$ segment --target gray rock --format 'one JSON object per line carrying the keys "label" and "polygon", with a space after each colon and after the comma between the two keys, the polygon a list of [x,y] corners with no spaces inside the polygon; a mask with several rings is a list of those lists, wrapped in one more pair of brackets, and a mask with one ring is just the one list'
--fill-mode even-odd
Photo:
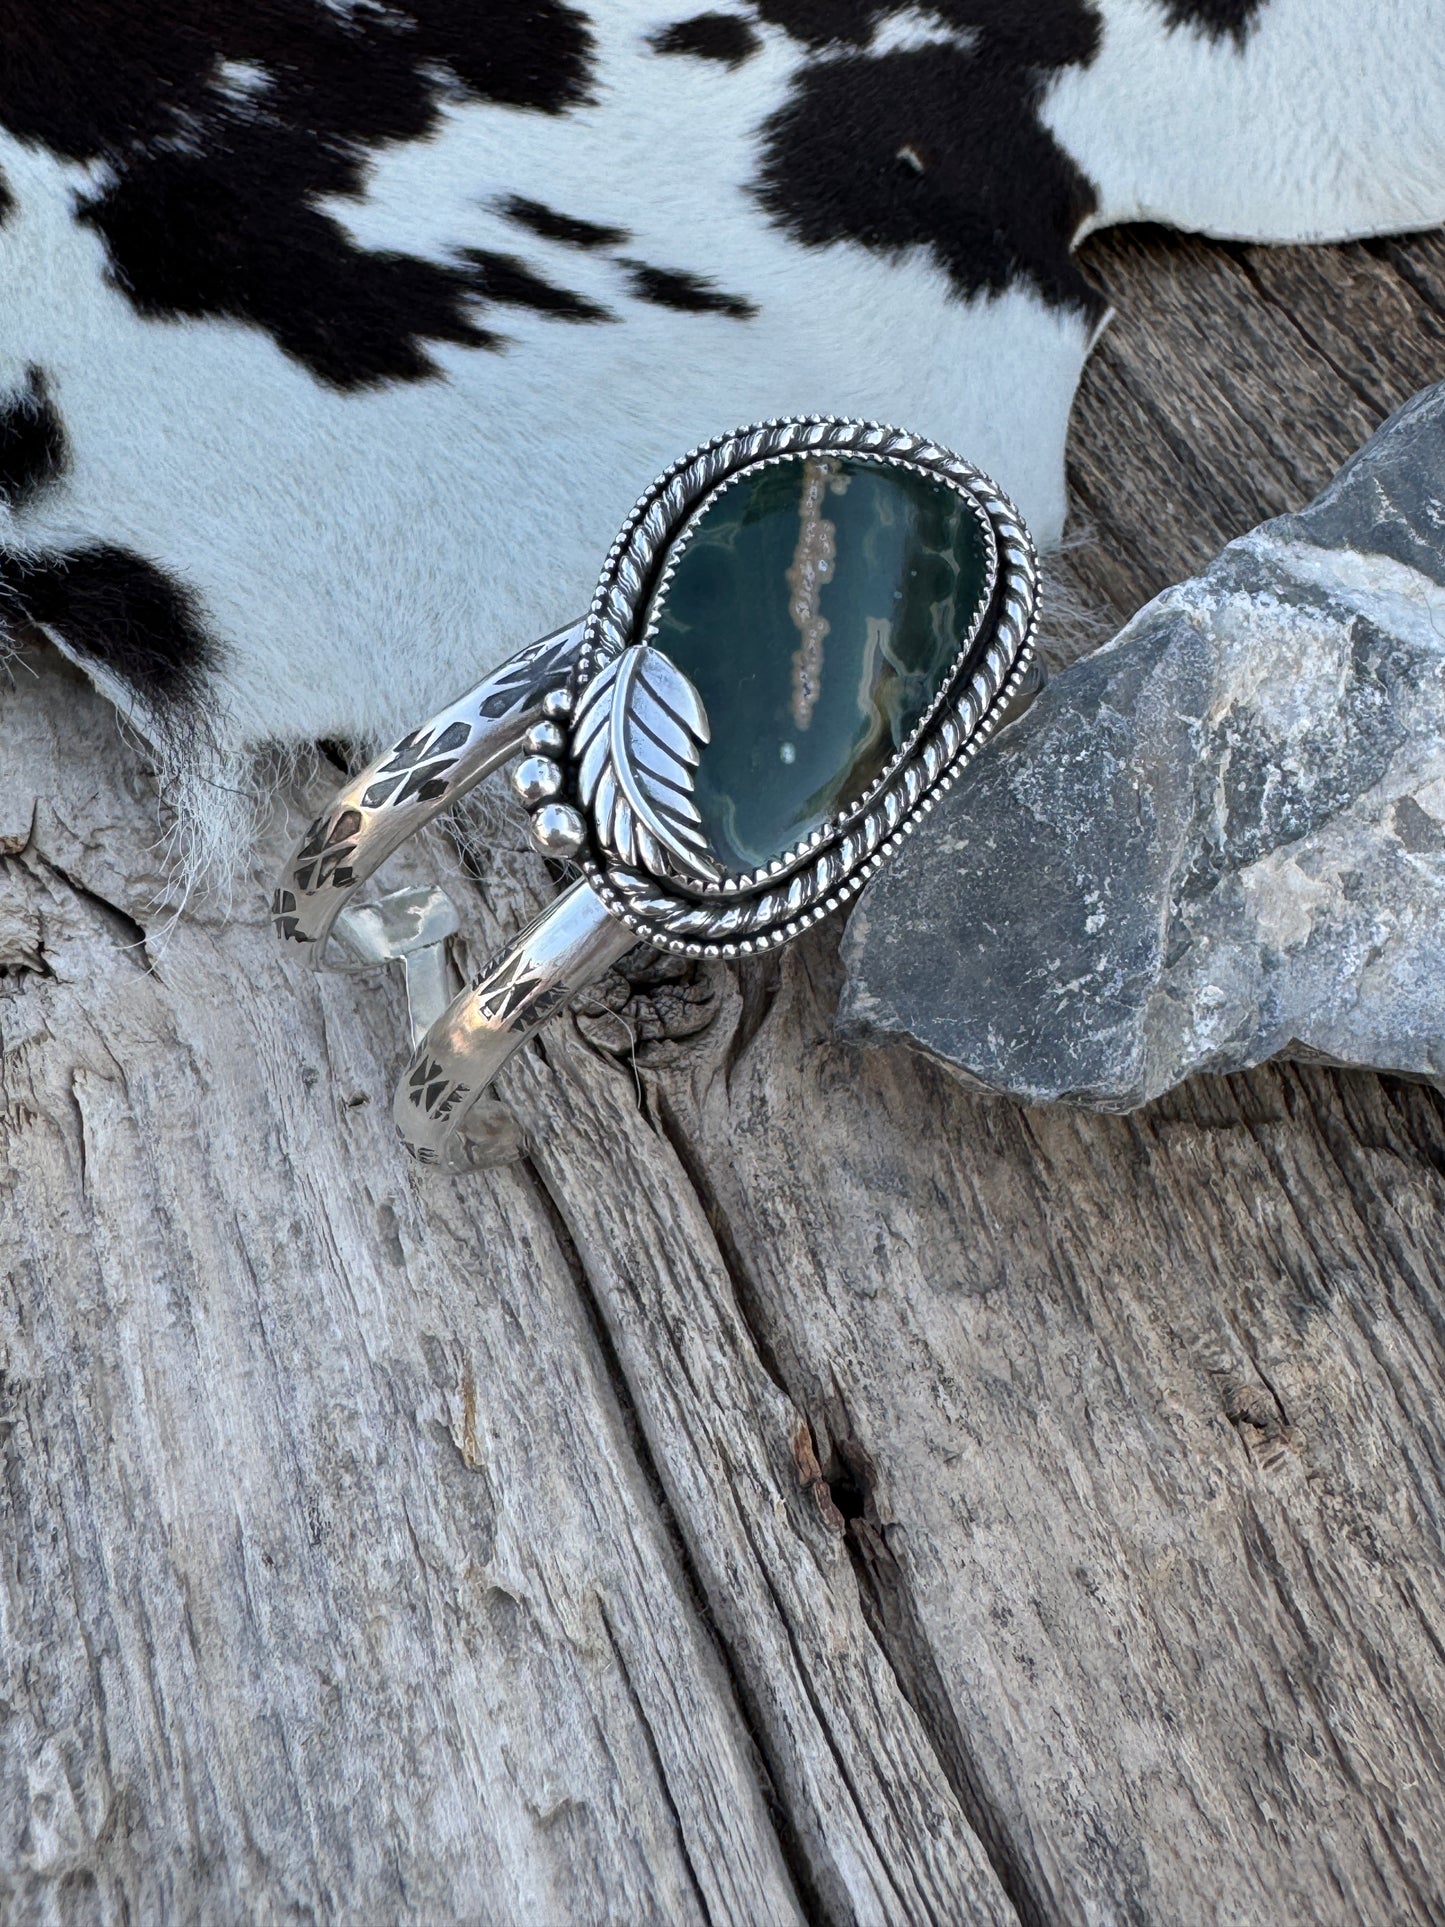
{"label": "gray rock", "polygon": [[844,940],[847,983],[839,1020],[854,1033],[900,1033],[936,1052],[981,1088],[1114,1110],[1136,1107],[1196,1071],[1235,1071],[1280,1053],[1445,1079],[1445,384],[1424,391],[1391,418],[1306,511],[1267,523],[1228,547],[1204,574],[1157,597],[1107,646],[1064,672],[978,762],[862,899]]}

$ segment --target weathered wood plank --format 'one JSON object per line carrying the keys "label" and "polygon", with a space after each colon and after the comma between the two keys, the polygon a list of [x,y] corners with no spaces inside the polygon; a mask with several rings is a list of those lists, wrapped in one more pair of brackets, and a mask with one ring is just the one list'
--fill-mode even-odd
{"label": "weathered wood plank", "polygon": [[[6,1919],[705,1920],[797,1917],[754,1749],[623,1419],[547,1203],[525,1167],[469,1187],[419,1194],[396,1154],[381,1096],[394,1071],[403,1013],[394,988],[333,977],[310,983],[274,956],[258,890],[227,921],[195,912],[155,934],[152,814],[143,775],[100,702],[52,660],[19,675],[4,721],[6,783],[28,779],[35,826],[7,865],[6,903],[34,940],[8,949],[4,998],[4,1556],[0,1768],[0,1889]],[[148,954],[134,948],[132,917],[153,922]]]}
{"label": "weathered wood plank", "polygon": [[770,1376],[747,1326],[713,1232],[666,1135],[639,1114],[630,1077],[561,1038],[511,1079],[507,1091],[535,1141],[538,1167],[571,1232],[637,1403],[637,1415],[750,1710],[756,1734],[806,1855],[815,1894],[828,1919],[1001,1922],[1016,1918],[884,1650],[869,1635],[839,1516],[823,1483],[807,1425],[788,1392]]}
{"label": "weathered wood plank", "polygon": [[808,1417],[820,1458],[850,1496],[849,1544],[887,1650],[1026,1919],[1428,1921],[1439,1917],[1445,1817],[1445,1634],[1439,1288],[1445,1130],[1438,1098],[1409,1087],[1295,1072],[1202,1084],[1132,1120],[1036,1113],[967,1097],[921,1058],[848,1048],[831,1037],[831,959],[817,944],[787,959],[764,1024],[738,1052],[735,1004],[713,1029],[709,1065],[646,1073],[649,1101],[699,1153],[695,1171],[745,1279],[761,1339]]}
{"label": "weathered wood plank", "polygon": [[1071,425],[1069,476],[1076,545],[1063,572],[1086,609],[1107,613],[1111,629],[1164,587],[1197,572],[1227,542],[1267,518],[1304,505],[1392,410],[1445,369],[1445,300],[1428,298],[1433,273],[1445,287],[1445,246],[1436,235],[1331,248],[1214,246],[1143,227],[1095,237],[1083,250],[1083,263],[1113,303],[1114,313],[1082,381]]}

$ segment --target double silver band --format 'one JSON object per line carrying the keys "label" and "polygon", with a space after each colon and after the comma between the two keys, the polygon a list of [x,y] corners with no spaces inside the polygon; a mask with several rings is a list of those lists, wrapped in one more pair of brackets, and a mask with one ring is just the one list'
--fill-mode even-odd
{"label": "double silver band", "polygon": [[275,933],[284,946],[302,946],[312,967],[347,967],[327,952],[333,933],[357,968],[382,960],[371,931],[347,908],[354,894],[398,847],[522,749],[529,731],[543,719],[545,698],[568,677],[579,653],[584,625],[580,621],[535,642],[504,663],[469,692],[402,739],[338,792],[324,813],[312,823],[284,868],[271,905]]}
{"label": "double silver band", "polygon": [[403,890],[361,905],[351,899],[399,846],[522,750],[529,732],[543,719],[546,697],[565,681],[575,662],[584,626],[579,621],[527,647],[378,758],[340,790],[299,841],[284,869],[271,905],[275,934],[286,948],[301,947],[310,967],[359,970],[399,960],[404,969],[414,1053],[395,1095],[394,1117],[400,1140],[419,1162],[460,1170],[510,1161],[522,1148],[517,1130],[499,1106],[483,1102],[487,1088],[515,1049],[639,941],[605,907],[586,883],[575,884],[532,921],[503,959],[485,969],[477,983],[459,993],[446,942],[460,927],[455,907],[441,890]]}

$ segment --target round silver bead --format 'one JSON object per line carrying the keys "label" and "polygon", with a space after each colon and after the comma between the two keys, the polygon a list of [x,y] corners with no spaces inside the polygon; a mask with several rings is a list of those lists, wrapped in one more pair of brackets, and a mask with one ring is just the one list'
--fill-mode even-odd
{"label": "round silver bead", "polygon": [[550,721],[541,721],[530,729],[524,741],[524,748],[528,755],[560,759],[565,747],[566,739],[564,733],[557,723]]}
{"label": "round silver bead", "polygon": [[556,763],[545,757],[533,755],[523,759],[513,773],[512,784],[515,792],[523,804],[530,809],[547,802],[559,794],[562,786],[562,771]]}
{"label": "round silver bead", "polygon": [[568,687],[562,686],[548,692],[542,702],[544,716],[553,721],[564,721],[571,715],[574,704],[572,693]]}
{"label": "round silver bead", "polygon": [[573,856],[581,846],[585,836],[585,824],[579,812],[565,804],[547,802],[535,811],[531,819],[531,836],[536,847],[548,856],[563,858]]}

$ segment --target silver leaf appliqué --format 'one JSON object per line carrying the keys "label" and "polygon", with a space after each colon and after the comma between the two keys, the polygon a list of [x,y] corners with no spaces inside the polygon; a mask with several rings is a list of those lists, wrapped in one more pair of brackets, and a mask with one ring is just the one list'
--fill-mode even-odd
{"label": "silver leaf appliqu\u00e9", "polygon": [[594,677],[584,690],[573,720],[571,752],[578,769],[578,789],[599,841],[630,867],[640,867],[659,878],[678,873],[703,882],[719,882],[723,873],[712,856],[693,795],[693,773],[710,732],[705,710],[693,684],[660,649],[636,643]]}

